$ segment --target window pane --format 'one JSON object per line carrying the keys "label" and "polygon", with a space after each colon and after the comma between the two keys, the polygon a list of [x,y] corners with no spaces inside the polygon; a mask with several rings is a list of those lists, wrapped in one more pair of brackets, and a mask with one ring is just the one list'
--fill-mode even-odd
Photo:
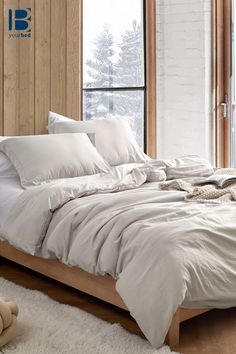
{"label": "window pane", "polygon": [[111,92],[103,91],[84,91],[83,104],[84,119],[87,120],[100,117],[109,118],[115,115],[122,116],[130,116],[135,119],[133,127],[134,132],[137,142],[143,149],[144,145],[144,95],[143,91],[109,91]]}
{"label": "window pane", "polygon": [[91,87],[95,88],[108,87],[127,87],[144,86],[144,62],[143,39],[143,0],[83,0],[83,75],[85,88]]}

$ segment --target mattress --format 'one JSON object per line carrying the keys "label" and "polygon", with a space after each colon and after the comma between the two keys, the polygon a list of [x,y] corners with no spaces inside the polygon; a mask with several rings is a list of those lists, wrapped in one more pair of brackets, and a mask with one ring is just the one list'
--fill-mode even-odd
{"label": "mattress", "polygon": [[0,180],[0,227],[2,223],[8,212],[14,204],[18,196],[23,192],[23,188],[21,186],[19,178],[5,178],[1,177]]}

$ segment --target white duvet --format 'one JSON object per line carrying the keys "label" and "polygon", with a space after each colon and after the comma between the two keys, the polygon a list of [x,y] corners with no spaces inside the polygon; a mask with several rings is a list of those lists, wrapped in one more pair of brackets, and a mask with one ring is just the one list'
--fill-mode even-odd
{"label": "white duvet", "polygon": [[232,204],[202,204],[185,202],[184,197],[186,193],[182,191],[160,191],[158,183],[145,183],[148,173],[145,168],[128,169],[121,166],[113,169],[113,174],[63,180],[47,185],[30,189],[22,193],[10,213],[1,231],[2,236],[16,247],[32,254],[37,254],[46,257],[55,257],[72,266],[79,266],[85,270],[94,274],[109,274],[117,279],[117,290],[148,339],[155,348],[161,346],[168,330],[172,317],[179,306],[192,307],[228,307],[236,305],[236,206]]}

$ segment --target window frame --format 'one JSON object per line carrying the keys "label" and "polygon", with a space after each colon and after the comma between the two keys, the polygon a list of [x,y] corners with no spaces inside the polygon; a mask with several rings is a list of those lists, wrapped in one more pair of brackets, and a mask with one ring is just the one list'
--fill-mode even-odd
{"label": "window frame", "polygon": [[231,87],[230,89],[232,72],[231,57],[231,0],[212,0],[212,75],[213,119],[213,156],[216,167],[230,167],[231,128]]}
{"label": "window frame", "polygon": [[[133,90],[144,90],[144,144],[145,151],[150,157],[155,158],[156,156],[156,0],[144,0],[144,36],[145,74],[144,87],[137,88],[137,87],[129,88]],[[80,24],[80,32],[79,36],[80,40],[80,79],[80,116],[83,120],[83,92],[89,90],[83,88],[83,0],[79,0],[80,4],[80,15],[81,19]],[[113,88],[103,89],[99,88],[99,91],[112,91],[130,89],[125,87],[126,88]],[[92,87],[89,91],[96,91]]]}

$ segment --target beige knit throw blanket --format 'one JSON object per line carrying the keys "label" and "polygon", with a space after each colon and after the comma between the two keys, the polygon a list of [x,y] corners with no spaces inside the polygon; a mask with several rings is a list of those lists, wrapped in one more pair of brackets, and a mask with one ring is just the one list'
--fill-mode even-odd
{"label": "beige knit throw blanket", "polygon": [[210,184],[202,186],[194,186],[189,183],[185,181],[180,179],[164,182],[159,185],[162,190],[173,190],[186,191],[187,193],[185,197],[185,201],[194,201],[204,203],[228,203],[236,201],[236,183],[232,184],[226,188],[220,188],[214,185]]}

